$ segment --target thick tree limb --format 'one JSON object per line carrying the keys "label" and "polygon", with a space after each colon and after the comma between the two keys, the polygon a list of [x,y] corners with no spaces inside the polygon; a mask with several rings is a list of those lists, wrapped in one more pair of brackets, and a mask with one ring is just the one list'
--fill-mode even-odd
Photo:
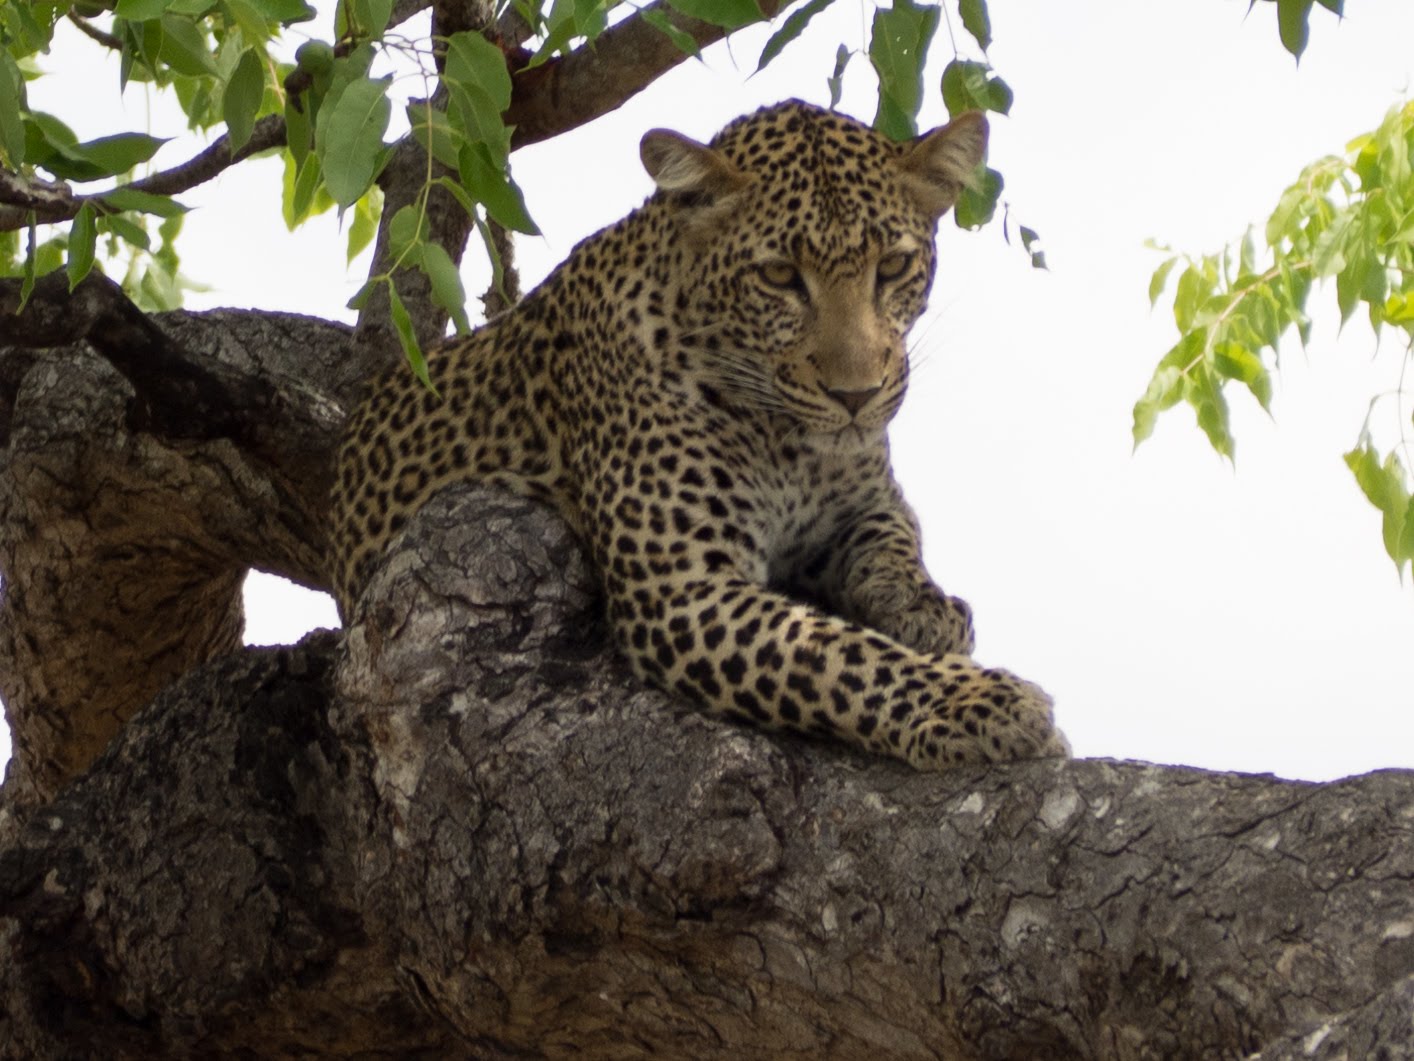
{"label": "thick tree limb", "polygon": [[571,534],[551,513],[486,490],[443,496],[412,525],[376,580],[341,650],[322,638],[294,651],[247,653],[195,675],[136,718],[90,775],[22,823],[0,859],[0,1040],[10,1057],[58,1057],[101,1041],[113,1056],[406,1052],[403,1056],[1036,1059],[1224,1058],[1344,1034],[1368,1056],[1408,1056],[1408,983],[1414,960],[1414,773],[1386,772],[1327,786],[1109,762],[1037,763],[925,776],[833,746],[773,737],[709,719],[638,687],[600,640],[592,580]]}
{"label": "thick tree limb", "polygon": [[[129,300],[119,285],[95,270],[70,294],[65,276],[57,273],[41,278],[23,312],[18,313],[20,281],[0,279],[0,320],[6,321],[6,338],[12,345],[31,348],[54,347],[86,341],[122,375],[134,392],[125,420],[130,430],[160,435],[165,441],[230,439],[248,454],[278,468],[295,483],[294,492],[307,499],[327,492],[333,440],[344,414],[339,404],[295,382],[305,366],[289,364],[283,377],[253,372],[248,353],[243,364],[230,364],[208,354],[203,337],[187,335],[196,345],[189,349]],[[343,397],[351,395],[353,382],[346,370],[332,377],[343,382]]]}
{"label": "thick tree limb", "polygon": [[[158,195],[174,195],[205,183],[229,167],[252,155],[285,144],[285,130],[283,116],[268,115],[256,122],[248,142],[232,154],[227,134],[222,134],[207,148],[182,164],[130,182],[122,187]],[[18,230],[29,225],[29,214],[34,213],[38,223],[59,223],[72,220],[85,202],[101,200],[108,191],[82,194],[63,183],[28,181],[9,171],[0,170],[0,231]]]}
{"label": "thick tree limb", "polygon": [[0,352],[0,681],[15,748],[16,800],[47,801],[61,783],[87,767],[131,714],[193,665],[239,647],[242,621],[239,587],[251,565],[322,586],[324,509],[338,428],[361,375],[350,364],[348,330],[306,318],[250,313],[172,314],[153,322],[134,309],[109,282],[93,277],[71,299],[49,299],[43,285],[21,318],[9,317],[11,336],[45,347],[84,337],[107,358],[96,358],[86,345],[57,350]]}
{"label": "thick tree limb", "polygon": [[[644,20],[642,14],[634,14],[604,32],[592,43],[532,69],[516,71],[511,105],[505,116],[506,123],[515,127],[511,146],[517,148],[545,140],[577,127],[615,109],[688,57],[663,33]],[[656,0],[643,10],[660,14],[703,47],[726,37],[725,29],[684,16],[662,0]],[[779,0],[762,0],[760,7],[765,18],[773,18],[780,5]]]}

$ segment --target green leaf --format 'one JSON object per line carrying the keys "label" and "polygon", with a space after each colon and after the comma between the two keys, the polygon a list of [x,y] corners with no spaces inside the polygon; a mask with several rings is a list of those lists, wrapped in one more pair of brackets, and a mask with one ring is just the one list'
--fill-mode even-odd
{"label": "green leaf", "polygon": [[794,10],[779,28],[768,40],[761,53],[756,70],[759,72],[778,56],[785,47],[799,36],[814,17],[829,7],[833,0],[809,0],[804,5]]}
{"label": "green leaf", "polygon": [[485,143],[467,144],[460,154],[459,170],[462,181],[477,200],[484,204],[489,215],[504,227],[537,236],[540,231],[528,214],[521,191],[508,176],[503,164],[496,163]]}
{"label": "green leaf", "polygon": [[970,229],[982,227],[993,219],[1004,185],[1000,172],[986,167],[977,181],[964,189],[954,208],[955,221],[960,228]]}
{"label": "green leaf", "polygon": [[922,99],[922,72],[929,46],[940,20],[940,8],[934,4],[917,4],[910,0],[894,0],[892,8],[876,11],[872,24],[869,57],[879,77],[879,104],[873,126],[897,142],[917,136],[916,118]]}
{"label": "green leaf", "polygon": [[1172,407],[1184,396],[1186,375],[1202,357],[1206,338],[1206,331],[1185,334],[1161,359],[1144,394],[1134,408],[1133,415],[1134,422],[1132,432],[1136,449],[1151,434],[1159,413]]}
{"label": "green leaf", "polygon": [[672,22],[661,10],[649,7],[640,8],[638,15],[642,20],[668,37],[679,51],[695,58],[701,58],[700,49],[695,39],[691,35],[675,26]]}
{"label": "green leaf", "polygon": [[71,225],[68,236],[67,273],[71,293],[89,273],[94,263],[96,240],[95,210],[91,203],[85,202],[80,208]]}
{"label": "green leaf", "polygon": [[347,244],[347,262],[351,263],[373,240],[376,235],[382,212],[383,196],[380,188],[376,184],[354,204],[353,219],[349,228]]}
{"label": "green leaf", "polygon": [[151,241],[147,231],[123,215],[106,215],[98,218],[98,226],[100,231],[110,233],[143,250],[151,250]]}
{"label": "green leaf", "polygon": [[226,20],[239,29],[242,41],[250,45],[265,45],[270,39],[273,20],[269,18],[248,0],[221,0],[221,11]]}
{"label": "green leaf", "polygon": [[315,151],[321,165],[327,190],[337,204],[345,208],[357,201],[371,185],[383,157],[383,136],[388,126],[392,108],[387,96],[391,76],[375,80],[364,77],[351,83],[335,98],[327,99],[315,130]]}
{"label": "green leaf", "polygon": [[490,145],[504,159],[509,149],[509,136],[502,116],[511,100],[511,82],[504,57],[499,48],[477,33],[463,32],[454,35],[449,41],[443,77],[450,91],[453,105],[448,111],[453,127],[457,128],[469,139]]}
{"label": "green leaf", "polygon": [[291,94],[287,98],[284,112],[286,129],[286,149],[297,170],[302,167],[314,144],[313,109],[311,102],[312,93],[306,93],[303,100]]}
{"label": "green leaf", "polygon": [[1384,319],[1390,323],[1401,325],[1414,324],[1414,291],[1391,296],[1385,304],[1383,312]]}
{"label": "green leaf", "polygon": [[989,47],[992,39],[989,15],[985,0],[959,0],[959,14],[964,27],[974,38],[984,53]]}
{"label": "green leaf", "polygon": [[1047,268],[1044,251],[1034,249],[1034,245],[1040,240],[1039,234],[1034,230],[1026,226],[1019,226],[1019,235],[1023,246],[1023,250],[1029,254],[1032,268],[1043,270]]}
{"label": "green leaf", "polygon": [[40,5],[16,2],[0,4],[0,36],[8,36],[11,50],[18,56],[48,51],[53,35],[53,27],[58,15],[68,8],[68,4],[51,3],[47,5],[48,10],[42,20],[36,18],[31,8],[40,9]]}
{"label": "green leaf", "polygon": [[417,339],[410,317],[393,283],[389,278],[388,285],[391,317],[407,360],[417,378],[430,390],[435,391],[430,379],[426,362]]}
{"label": "green leaf", "polygon": [[1406,506],[1402,524],[1402,530],[1397,543],[1397,552],[1391,554],[1402,576],[1403,568],[1406,563],[1414,563],[1414,497],[1411,497]]}
{"label": "green leaf", "polygon": [[312,155],[306,159],[305,164],[297,168],[290,157],[286,156],[282,194],[282,215],[288,229],[292,231],[310,216],[321,213],[334,204],[322,188],[322,171],[318,158]]}
{"label": "green leaf", "polygon": [[476,208],[476,202],[461,184],[450,177],[443,176],[436,179],[435,183],[443,187],[456,198],[469,217],[479,220],[479,214]]}
{"label": "green leaf", "polygon": [[853,53],[846,45],[840,44],[837,49],[835,63],[832,75],[826,80],[830,95],[830,109],[835,109],[839,105],[842,95],[842,78],[846,67]]}
{"label": "green leaf", "polygon": [[25,128],[20,113],[27,108],[25,84],[17,63],[7,50],[0,48],[0,161],[15,171],[25,162]]}
{"label": "green leaf", "polygon": [[164,61],[176,72],[195,77],[206,75],[220,76],[212,56],[209,41],[197,22],[188,17],[167,13],[161,19],[162,37],[157,56]]}
{"label": "green leaf", "polygon": [[1240,242],[1239,257],[1239,281],[1243,281],[1257,273],[1256,260],[1256,250],[1250,225]]}
{"label": "green leaf", "polygon": [[1227,378],[1236,380],[1246,385],[1264,409],[1270,412],[1270,402],[1272,395],[1272,388],[1269,374],[1260,357],[1253,351],[1235,342],[1229,341],[1215,344],[1213,352],[1213,363],[1219,374]]}
{"label": "green leaf", "polygon": [[428,238],[429,232],[428,220],[424,211],[411,203],[400,208],[390,220],[388,227],[388,245],[389,253],[395,261],[401,262],[412,253],[417,245]]}
{"label": "green leaf", "polygon": [[271,21],[286,25],[297,22],[306,21],[316,17],[318,11],[303,0],[244,0],[259,11],[262,16]]}
{"label": "green leaf", "polygon": [[216,5],[216,0],[170,0],[167,6],[167,10],[174,14],[184,15],[196,18],[205,17]]}
{"label": "green leaf", "polygon": [[100,198],[103,204],[119,211],[138,211],[166,218],[180,215],[187,212],[189,208],[165,195],[156,195],[126,186],[121,186],[113,190],[102,194]]}
{"label": "green leaf", "polygon": [[1200,366],[1188,374],[1185,380],[1185,398],[1195,410],[1199,426],[1207,436],[1214,450],[1230,460],[1234,459],[1234,444],[1230,431],[1230,421],[1228,407],[1216,377],[1204,367]]}
{"label": "green leaf", "polygon": [[1144,395],[1134,406],[1132,434],[1135,448],[1151,435],[1159,413],[1177,403],[1182,397],[1182,373],[1178,368],[1161,364],[1154,373]]}
{"label": "green leaf", "polygon": [[103,177],[123,173],[150,159],[167,140],[139,133],[124,133],[88,141],[74,146],[69,153],[92,163],[98,169]]}
{"label": "green leaf", "polygon": [[1308,193],[1304,184],[1298,184],[1287,188],[1282,194],[1275,209],[1267,221],[1264,235],[1269,246],[1276,247],[1284,240],[1293,240],[1299,233],[1300,220],[1304,217],[1308,201]]}
{"label": "green leaf", "polygon": [[119,134],[77,144],[73,133],[62,121],[48,114],[33,111],[25,119],[26,157],[35,164],[42,166],[60,178],[83,182],[100,179],[124,172],[151,158],[165,140],[138,133]]}
{"label": "green leaf", "polygon": [[233,154],[247,143],[264,96],[265,74],[262,58],[263,49],[251,47],[243,52],[224,90],[222,97],[222,114],[228,130],[229,148]]}
{"label": "green leaf", "polygon": [[501,296],[504,302],[509,305],[511,300],[505,286],[505,273],[503,260],[489,225],[478,213],[468,207],[478,232],[482,238],[493,273],[492,280],[494,288]]}
{"label": "green leaf", "polygon": [[349,309],[356,310],[361,312],[366,306],[370,297],[379,284],[384,282],[380,279],[370,279],[365,281],[359,289],[346,305]]}
{"label": "green leaf", "polygon": [[465,31],[454,34],[448,41],[445,65],[445,75],[448,79],[477,90],[494,106],[497,117],[510,105],[512,85],[504,53],[479,33]]}
{"label": "green leaf", "polygon": [[113,11],[116,17],[136,21],[144,21],[159,18],[167,9],[170,5],[170,0],[119,0]]}
{"label": "green leaf", "polygon": [[1180,332],[1188,332],[1194,325],[1199,307],[1212,296],[1212,283],[1198,264],[1190,263],[1179,276],[1174,300],[1173,311],[1176,323]]}
{"label": "green leaf", "polygon": [[460,334],[471,330],[465,309],[466,296],[457,267],[446,250],[439,244],[427,242],[421,245],[420,264],[431,282],[433,301],[449,313]]}
{"label": "green leaf", "polygon": [[380,37],[386,29],[393,10],[393,0],[353,0],[353,8],[358,25],[359,32],[358,36],[365,38],[373,38]]}
{"label": "green leaf", "polygon": [[756,0],[666,0],[670,6],[685,15],[731,31],[763,20],[764,16]]}
{"label": "green leaf", "polygon": [[410,129],[418,143],[438,161],[450,168],[457,168],[459,151],[468,141],[461,131],[452,125],[446,113],[435,108],[425,101],[417,101],[406,106],[406,114]]}
{"label": "green leaf", "polygon": [[23,118],[25,139],[24,154],[28,163],[44,168],[58,178],[72,180],[90,180],[102,178],[103,172],[96,166],[75,153],[76,137],[66,124],[54,116],[41,112],[31,112]]}
{"label": "green leaf", "polygon": [[1314,0],[1277,0],[1279,33],[1283,46],[1299,61],[1308,41],[1308,17]]}
{"label": "green leaf", "polygon": [[1169,276],[1179,259],[1175,257],[1171,257],[1160,264],[1151,277],[1148,290],[1151,309],[1155,306],[1165,287]]}
{"label": "green leaf", "polygon": [[1391,453],[1382,463],[1370,442],[1364,439],[1361,445],[1345,454],[1344,459],[1366,497],[1383,515],[1382,530],[1386,550],[1400,571],[1414,554],[1410,551],[1406,525],[1410,508],[1410,499],[1402,463]]}
{"label": "green leaf", "polygon": [[942,80],[942,95],[950,115],[954,116],[970,110],[985,110],[1007,115],[1013,102],[1013,93],[1002,79],[990,75],[990,67],[983,63],[954,59],[945,68]]}
{"label": "green leaf", "polygon": [[[542,43],[527,64],[527,69],[539,66],[555,55],[569,53],[571,44],[577,37],[593,42],[607,27],[606,8],[617,0],[552,0],[547,14],[534,13],[531,23],[539,26]],[[691,54],[696,50],[696,42],[692,42],[690,48],[685,48],[662,10],[653,13],[662,17],[645,20],[677,40],[679,49]]]}

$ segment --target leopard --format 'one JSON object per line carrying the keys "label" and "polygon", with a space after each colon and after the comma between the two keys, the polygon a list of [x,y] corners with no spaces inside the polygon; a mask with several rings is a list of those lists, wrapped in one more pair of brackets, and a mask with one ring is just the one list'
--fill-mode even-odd
{"label": "leopard", "polygon": [[641,207],[581,242],[529,295],[473,332],[444,341],[426,355],[427,382],[400,364],[377,376],[349,418],[337,456],[331,508],[331,569],[339,611],[348,622],[379,558],[422,505],[450,483],[479,482],[554,505],[588,547],[615,642],[640,679],[728,720],[841,741],[922,770],[1068,755],[1047,693],[1012,673],[975,662],[971,609],[939,587],[923,567],[920,526],[892,472],[887,430],[904,397],[909,376],[909,331],[925,309],[937,266],[936,227],[981,170],[989,133],[984,114],[969,111],[917,137],[896,140],[839,112],[790,99],[734,120],[706,144],[664,128],[643,135],[639,157],[655,188]]}

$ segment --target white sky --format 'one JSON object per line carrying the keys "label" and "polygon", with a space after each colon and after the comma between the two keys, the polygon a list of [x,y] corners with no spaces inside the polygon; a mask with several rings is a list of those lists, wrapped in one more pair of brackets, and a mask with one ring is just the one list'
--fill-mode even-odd
{"label": "white sky", "polygon": [[[1373,126],[1409,91],[1414,69],[1414,6],[1405,0],[1350,0],[1343,24],[1315,10],[1311,45],[1298,70],[1276,40],[1275,6],[1244,1],[992,0],[993,64],[1017,92],[1012,117],[993,121],[992,164],[1004,172],[1014,217],[1042,233],[1051,271],[1034,273],[995,227],[969,235],[946,223],[932,311],[915,332],[926,358],[893,431],[896,469],[923,522],[928,565],[942,585],[973,603],[982,661],[1008,667],[1048,688],[1077,753],[1325,779],[1384,766],[1414,766],[1414,590],[1401,585],[1380,545],[1378,514],[1364,502],[1340,457],[1354,442],[1371,396],[1398,384],[1401,349],[1380,352],[1359,322],[1338,336],[1333,313],[1322,313],[1308,354],[1293,342],[1285,352],[1272,421],[1242,394],[1232,394],[1238,463],[1234,472],[1211,451],[1186,409],[1173,410],[1137,454],[1130,454],[1130,409],[1175,333],[1168,312],[1149,313],[1145,288],[1159,257],[1141,245],[1149,237],[1195,252],[1214,250],[1263,218],[1302,166]],[[859,41],[872,9],[843,0],[764,74],[747,79],[768,31],[752,31],[671,73],[643,96],[581,131],[517,153],[512,162],[545,238],[520,241],[520,265],[527,284],[539,280],[577,241],[638,205],[650,188],[637,163],[637,140],[648,127],[669,126],[703,139],[735,115],[792,95],[823,102],[836,43]],[[240,305],[337,316],[367,271],[362,261],[347,270],[332,217],[289,237],[279,219],[279,162],[244,166],[185,200],[196,206],[183,237],[184,271],[212,287],[188,306]],[[33,104],[53,109],[86,137],[148,122],[145,97],[94,99],[94,48],[67,38],[49,64],[81,52],[82,77],[32,85]],[[335,620],[329,600],[256,576],[248,584],[250,642],[282,642]],[[874,89],[862,54],[846,75],[845,111],[872,118]],[[924,126],[943,119],[935,88],[950,52],[945,29],[929,74]],[[467,290],[484,291],[485,271],[468,259]],[[173,143],[154,160],[168,166],[193,150]],[[181,122],[156,113],[153,132],[175,135]]]}

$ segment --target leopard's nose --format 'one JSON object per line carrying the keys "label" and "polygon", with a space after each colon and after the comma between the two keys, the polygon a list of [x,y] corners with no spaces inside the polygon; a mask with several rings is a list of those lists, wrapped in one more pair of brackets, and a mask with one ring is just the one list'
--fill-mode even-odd
{"label": "leopard's nose", "polygon": [[882,389],[881,385],[867,388],[851,390],[839,389],[828,389],[827,393],[852,415],[856,414]]}

